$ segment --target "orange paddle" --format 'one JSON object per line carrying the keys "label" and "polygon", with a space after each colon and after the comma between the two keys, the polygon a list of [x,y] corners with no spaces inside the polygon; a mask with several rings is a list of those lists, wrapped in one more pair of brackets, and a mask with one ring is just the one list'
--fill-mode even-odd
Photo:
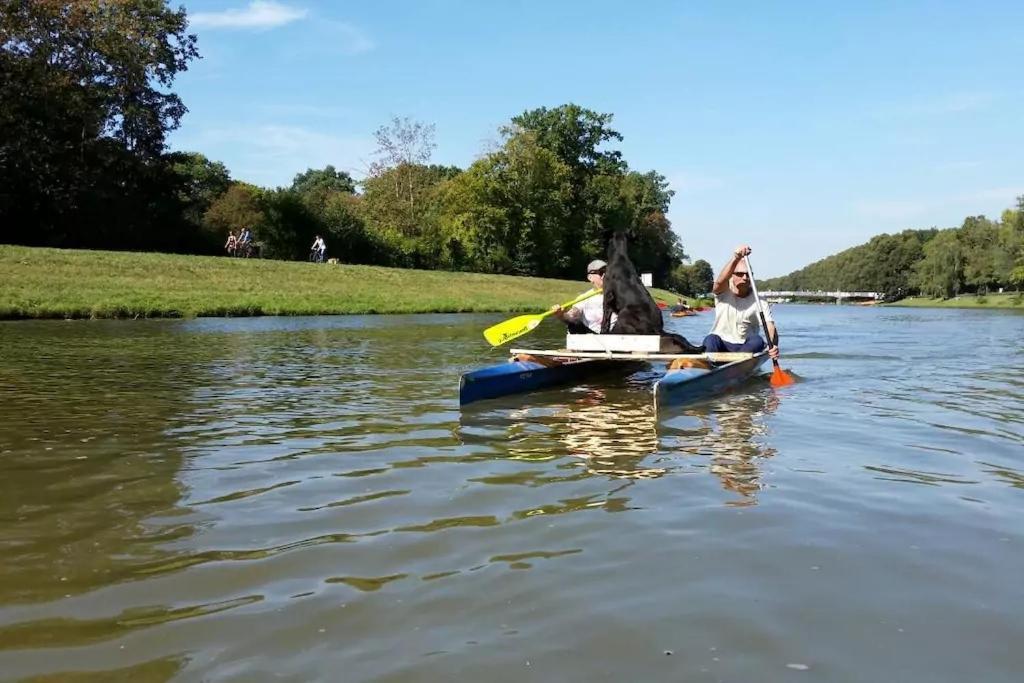
{"label": "orange paddle", "polygon": [[[754,293],[757,304],[762,327],[770,349],[773,344],[768,332],[768,326],[763,312],[763,308],[758,294],[753,274],[748,257],[743,257],[747,268],[749,281]],[[773,372],[771,376],[770,382],[773,387],[780,387],[789,385],[796,382],[791,375],[780,367],[778,360],[773,358]]]}

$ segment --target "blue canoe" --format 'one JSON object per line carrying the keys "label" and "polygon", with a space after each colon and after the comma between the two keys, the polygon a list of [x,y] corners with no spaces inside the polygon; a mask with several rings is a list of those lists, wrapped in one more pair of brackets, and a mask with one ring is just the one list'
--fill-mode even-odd
{"label": "blue canoe", "polygon": [[[647,362],[669,360],[677,356],[652,355],[645,359],[625,354],[593,354],[577,353],[575,359],[555,364],[543,364],[530,360],[513,360],[466,373],[460,377],[460,405],[561,385],[579,383],[604,371],[633,371]],[[655,406],[673,406],[709,397],[732,388],[756,374],[759,368],[768,359],[767,352],[751,356],[744,354],[707,354],[724,360],[731,356],[739,359],[714,365],[710,369],[692,368],[669,370],[654,386]],[[538,355],[557,356],[561,359],[573,356],[572,352],[554,352],[532,351]]]}
{"label": "blue canoe", "polygon": [[656,409],[665,407],[676,406],[710,397],[732,389],[757,374],[760,367],[768,358],[767,352],[761,352],[749,358],[714,366],[710,369],[694,368],[685,368],[669,370],[654,386],[653,390]]}
{"label": "blue canoe", "polygon": [[463,374],[460,379],[460,406],[486,399],[495,398],[560,385],[577,383],[590,376],[613,369],[636,369],[637,361],[625,363],[620,360],[596,359],[583,359],[552,365],[543,365],[537,362],[514,360]]}

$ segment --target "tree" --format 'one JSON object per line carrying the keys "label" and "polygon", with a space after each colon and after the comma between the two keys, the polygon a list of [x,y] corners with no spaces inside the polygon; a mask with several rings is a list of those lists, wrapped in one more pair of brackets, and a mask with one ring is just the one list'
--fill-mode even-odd
{"label": "tree", "polygon": [[322,225],[317,216],[312,212],[299,194],[288,189],[280,188],[262,192],[261,202],[265,217],[258,235],[261,242],[261,256],[286,260],[305,259],[315,235],[322,230]]}
{"label": "tree", "polygon": [[254,239],[261,239],[261,229],[266,223],[266,215],[263,204],[260,189],[250,184],[238,182],[231,185],[226,192],[214,201],[204,215],[203,222],[207,230],[225,237],[229,231],[234,231],[237,236],[245,228],[249,228],[254,234]]}
{"label": "tree", "polygon": [[362,197],[352,194],[337,192],[329,196],[320,217],[323,233],[326,237],[331,255],[349,263],[386,263],[386,249],[367,229],[363,216]]}
{"label": "tree", "polygon": [[[194,152],[177,152],[166,156],[177,185],[178,198],[181,202],[182,217],[194,229],[200,229],[204,226],[203,217],[216,200],[227,191],[231,184],[229,172],[223,163],[212,161],[202,154]],[[208,248],[218,250],[223,242],[220,234],[212,235],[207,232]]]}
{"label": "tree", "polygon": [[371,164],[369,177],[363,182],[364,193],[362,207],[367,229],[374,242],[383,246],[387,252],[386,263],[399,266],[431,268],[438,264],[437,233],[437,188],[450,173],[449,167],[428,165],[434,146],[434,125],[395,117],[389,125],[382,126],[375,131],[378,146],[375,161]]}
{"label": "tree", "polygon": [[914,282],[923,293],[949,298],[957,295],[964,286],[964,252],[954,228],[941,231],[924,246],[924,258],[916,265]]}
{"label": "tree", "polygon": [[337,171],[332,164],[321,170],[310,169],[295,176],[290,189],[294,192],[304,196],[314,196],[324,199],[331,193],[338,192],[350,194],[355,193],[355,183],[350,174],[344,171]]}
{"label": "tree", "polygon": [[623,140],[621,134],[610,128],[612,114],[601,114],[574,104],[566,104],[553,109],[541,108],[527,111],[513,118],[510,125],[501,130],[507,138],[521,131],[531,132],[536,136],[537,144],[553,153],[569,169],[571,194],[567,201],[568,214],[565,225],[566,263],[562,275],[578,274],[595,254],[603,252],[606,240],[611,231],[622,228],[623,215],[616,196],[618,189],[617,178],[625,172],[626,167],[618,150],[601,149],[606,143]]}
{"label": "tree", "polygon": [[551,276],[563,272],[567,262],[564,228],[571,191],[568,168],[550,151],[539,145],[535,133],[517,132],[507,138],[502,148],[477,161],[465,172],[448,181],[442,188],[440,226],[443,264],[447,267],[492,272]]}
{"label": "tree", "polygon": [[434,139],[435,125],[415,121],[407,117],[402,118],[394,117],[390,124],[378,127],[374,134],[378,146],[375,152],[376,160],[371,164],[370,174],[376,176],[389,169],[402,165],[424,165],[428,163],[436,146]]}
{"label": "tree", "polygon": [[875,291],[883,293],[889,298],[898,298],[917,288],[913,267],[923,258],[923,246],[936,236],[937,230],[908,230],[896,235],[883,234],[872,238],[868,243],[851,248],[811,264],[785,276],[764,280],[765,288],[792,290],[825,290],[840,289],[858,291]]}
{"label": "tree", "polygon": [[666,177],[654,171],[642,174],[633,170],[621,176],[620,195],[625,207],[625,221],[622,227],[630,236],[630,257],[640,272],[651,272],[656,281],[665,282],[674,268],[686,258],[683,248],[666,215],[674,192],[670,189]]}
{"label": "tree", "polygon": [[386,250],[386,264],[404,267],[429,268],[437,265],[436,227],[438,190],[443,179],[436,167],[404,163],[363,181],[364,194],[361,206],[368,230]]}
{"label": "tree", "polygon": [[608,127],[614,115],[598,113],[571,103],[551,109],[543,107],[527,111],[512,118],[512,125],[503,130],[507,135],[513,135],[519,130],[534,132],[538,144],[554,153],[570,170],[576,182],[596,173],[615,173],[624,170],[621,152],[614,150],[599,150],[602,145],[610,141],[622,141],[622,135]]}
{"label": "tree", "polygon": [[150,234],[164,240],[166,233],[148,229],[143,212],[172,213],[177,200],[165,180],[167,162],[162,156],[166,133],[176,127],[186,110],[178,96],[166,90],[197,54],[194,36],[186,33],[185,10],[170,10],[164,0],[13,0],[0,5],[0,224],[14,226],[13,240],[31,244],[110,246],[144,246]]}
{"label": "tree", "polygon": [[704,259],[699,259],[692,264],[690,274],[690,282],[694,295],[703,295],[711,292],[714,281],[714,273],[711,264]]}

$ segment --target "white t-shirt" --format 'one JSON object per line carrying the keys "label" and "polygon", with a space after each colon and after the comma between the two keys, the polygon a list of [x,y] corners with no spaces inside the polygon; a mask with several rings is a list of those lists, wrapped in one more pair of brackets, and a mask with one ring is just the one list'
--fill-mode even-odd
{"label": "white t-shirt", "polygon": [[[718,335],[722,340],[730,343],[741,344],[753,336],[760,334],[761,328],[758,312],[757,300],[752,291],[745,297],[739,297],[728,287],[723,293],[715,295],[715,319],[710,334]],[[774,323],[770,307],[766,302],[762,302],[765,317],[767,321]]]}
{"label": "white t-shirt", "polygon": [[[603,320],[603,295],[597,294],[571,307],[570,311],[580,311],[580,317],[576,318],[577,313],[570,313],[570,319],[574,319],[583,324],[589,329],[595,333],[600,333]],[[614,325],[617,319],[616,315],[612,314],[611,325]]]}

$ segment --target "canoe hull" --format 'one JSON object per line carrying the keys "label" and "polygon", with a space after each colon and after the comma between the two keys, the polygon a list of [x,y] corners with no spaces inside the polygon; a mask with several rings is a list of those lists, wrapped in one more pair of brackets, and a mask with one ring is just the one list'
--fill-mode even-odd
{"label": "canoe hull", "polygon": [[712,369],[688,368],[670,370],[653,386],[655,408],[675,406],[711,397],[729,390],[742,383],[755,375],[763,363],[769,359],[767,353],[762,352],[748,359],[732,362]]}
{"label": "canoe hull", "polygon": [[460,379],[460,405],[466,405],[481,400],[527,392],[548,387],[574,383],[578,382],[593,374],[616,368],[635,368],[636,364],[614,360],[588,359],[547,366],[536,362],[515,360],[479,369],[462,375]]}

